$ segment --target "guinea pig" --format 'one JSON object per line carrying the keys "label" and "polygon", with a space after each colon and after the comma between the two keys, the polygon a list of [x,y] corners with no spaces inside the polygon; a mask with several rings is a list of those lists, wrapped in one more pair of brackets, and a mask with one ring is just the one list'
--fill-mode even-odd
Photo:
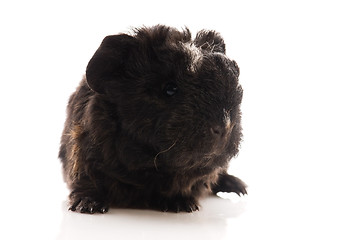
{"label": "guinea pig", "polygon": [[246,194],[246,185],[239,179],[227,173],[229,162],[237,153],[242,138],[240,105],[242,100],[243,90],[238,81],[239,69],[236,62],[227,57],[224,40],[218,32],[205,30],[199,31],[193,40],[188,29],[182,31],[162,25],[134,29],[132,33],[107,36],[88,63],[86,73],[75,92],[70,97],[67,108],[67,117],[62,135],[59,156],[62,163],[64,179],[70,191],[69,200],[69,210],[84,213],[106,213],[110,207],[148,209],[173,212],[190,212],[199,210],[199,199],[207,194],[215,194],[220,191]]}

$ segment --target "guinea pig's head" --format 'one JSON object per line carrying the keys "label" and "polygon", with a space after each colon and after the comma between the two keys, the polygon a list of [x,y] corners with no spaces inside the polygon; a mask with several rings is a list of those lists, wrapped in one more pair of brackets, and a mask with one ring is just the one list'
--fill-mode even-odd
{"label": "guinea pig's head", "polygon": [[242,99],[242,89],[238,82],[239,70],[236,62],[229,59],[225,54],[225,43],[219,34],[213,31],[200,30],[193,41],[188,29],[181,31],[163,26],[139,29],[132,35],[121,34],[106,37],[88,64],[86,75],[88,86],[94,91],[115,104],[119,121],[121,132],[142,146],[147,151],[154,153],[154,161],[157,168],[163,168],[186,169],[208,167],[223,166],[238,152],[238,147],[241,139],[240,112],[240,106]]}

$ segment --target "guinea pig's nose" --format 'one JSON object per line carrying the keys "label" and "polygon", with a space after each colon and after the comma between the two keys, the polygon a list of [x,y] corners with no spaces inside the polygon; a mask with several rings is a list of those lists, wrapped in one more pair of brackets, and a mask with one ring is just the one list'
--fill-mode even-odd
{"label": "guinea pig's nose", "polygon": [[217,125],[212,127],[211,126],[210,131],[211,133],[214,137],[219,138],[224,138],[227,134],[228,136],[227,131],[224,127]]}
{"label": "guinea pig's nose", "polygon": [[234,125],[232,125],[229,113],[229,111],[223,110],[224,114],[223,118],[223,122],[222,124],[218,124],[211,126],[210,131],[211,133],[214,137],[222,140],[227,139],[232,131]]}

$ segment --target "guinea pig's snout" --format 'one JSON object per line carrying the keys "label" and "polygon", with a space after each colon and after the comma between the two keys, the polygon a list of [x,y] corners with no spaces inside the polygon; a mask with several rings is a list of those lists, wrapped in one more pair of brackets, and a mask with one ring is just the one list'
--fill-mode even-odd
{"label": "guinea pig's snout", "polygon": [[234,126],[234,124],[232,124],[228,113],[225,113],[221,124],[215,124],[210,127],[210,135],[213,139],[214,143],[213,148],[214,154],[218,154],[222,153],[227,143],[232,131]]}
{"label": "guinea pig's snout", "polygon": [[221,140],[223,141],[227,139],[232,131],[233,127],[231,123],[231,120],[228,113],[225,112],[222,124],[218,125],[213,125],[210,129],[210,131],[213,137],[219,140]]}
{"label": "guinea pig's snout", "polygon": [[227,125],[223,126],[219,125],[215,125],[210,128],[210,134],[213,142],[212,147],[212,151],[211,149],[212,154],[217,155],[221,155],[225,149],[232,131],[232,129],[233,127]]}
{"label": "guinea pig's snout", "polygon": [[231,131],[232,133],[233,126],[230,125],[232,124],[227,124],[223,126],[219,125],[216,125],[211,127],[210,130],[211,135],[216,139],[214,140],[219,140],[223,141],[227,140],[230,135]]}
{"label": "guinea pig's snout", "polygon": [[210,131],[213,137],[221,139],[226,137],[228,135],[227,133],[227,129],[221,126],[217,125],[218,126],[214,126],[210,128]]}

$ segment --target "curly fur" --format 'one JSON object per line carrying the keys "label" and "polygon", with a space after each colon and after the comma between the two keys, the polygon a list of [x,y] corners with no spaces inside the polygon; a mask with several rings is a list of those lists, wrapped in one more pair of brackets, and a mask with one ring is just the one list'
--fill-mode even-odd
{"label": "curly fur", "polygon": [[154,27],[136,29],[132,35],[122,34],[106,37],[88,64],[85,76],[77,89],[70,98],[67,110],[67,117],[61,141],[59,156],[63,165],[64,177],[70,191],[70,210],[89,213],[106,212],[109,206],[127,208],[147,208],[173,212],[198,210],[198,199],[205,193],[223,191],[246,194],[245,184],[237,178],[226,174],[229,160],[237,154],[242,135],[240,122],[241,118],[240,107],[243,91],[238,82],[239,70],[237,64],[225,55],[225,45],[221,36],[213,31],[200,31],[193,41],[189,30],[179,31],[169,27],[159,25]]}

